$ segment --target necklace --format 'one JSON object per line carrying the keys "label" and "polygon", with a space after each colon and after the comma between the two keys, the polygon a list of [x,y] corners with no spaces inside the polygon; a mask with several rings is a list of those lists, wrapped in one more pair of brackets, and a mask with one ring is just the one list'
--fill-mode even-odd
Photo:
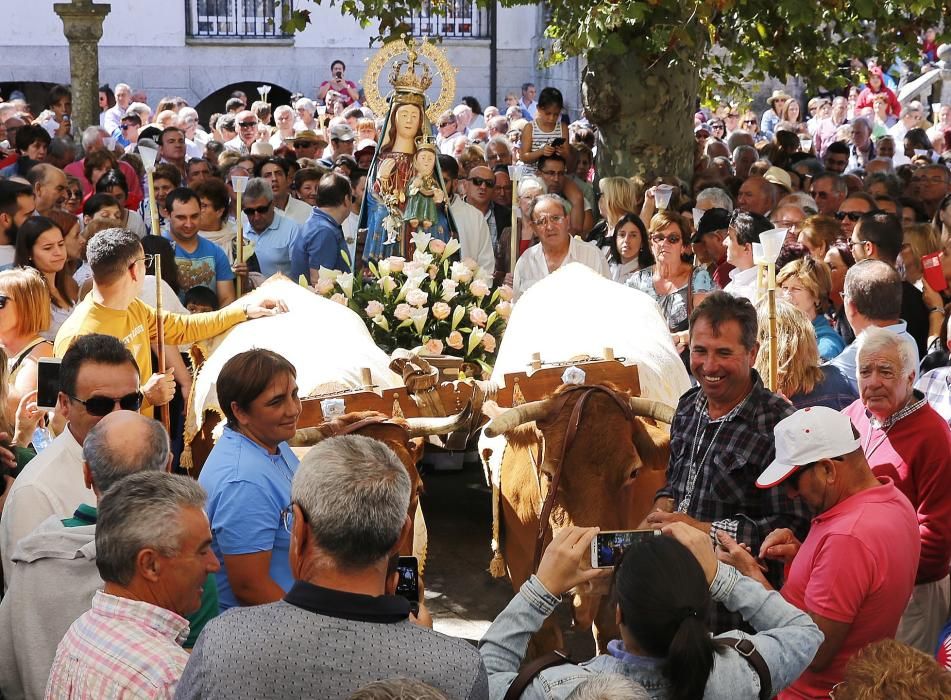
{"label": "necklace", "polygon": [[691,466],[688,474],[688,478],[685,495],[678,506],[678,512],[686,513],[690,505],[695,488],[697,478],[701,470],[702,466],[706,461],[713,446],[716,442],[723,425],[728,421],[721,419],[699,463],[696,460],[701,431],[701,422],[704,426],[704,434],[710,423],[708,415],[704,421],[698,420],[697,427],[695,431],[695,439],[691,449]]}
{"label": "necklace", "polygon": [[863,449],[866,459],[870,458],[873,453],[884,443],[887,438],[888,431],[896,424],[894,423],[883,429],[882,437],[879,440],[874,446],[871,446],[872,434],[874,429],[870,423],[866,443]]}

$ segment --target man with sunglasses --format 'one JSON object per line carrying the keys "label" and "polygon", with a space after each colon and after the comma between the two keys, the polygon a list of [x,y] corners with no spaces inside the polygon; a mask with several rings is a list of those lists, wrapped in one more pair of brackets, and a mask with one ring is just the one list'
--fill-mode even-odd
{"label": "man with sunglasses", "polygon": [[[487,166],[475,166],[469,172],[466,202],[476,208],[484,217],[488,226],[493,247],[498,258],[500,236],[503,230],[511,226],[511,209],[505,206],[501,206],[494,201],[496,182],[495,173]],[[511,200],[511,190],[509,190],[509,203]]]}
{"label": "man with sunglasses", "polygon": [[248,180],[242,202],[244,221],[243,231],[247,241],[254,245],[254,254],[246,261],[235,261],[233,268],[237,275],[246,275],[253,272],[260,273],[265,279],[278,272],[289,276],[291,269],[291,251],[294,241],[300,234],[300,228],[298,224],[275,207],[273,188],[268,181],[260,177],[253,177]]}
{"label": "man with sunglasses", "polygon": [[67,420],[66,428],[24,468],[15,481],[6,500],[0,520],[0,554],[6,576],[4,586],[8,585],[12,565],[11,558],[18,542],[49,516],[70,517],[81,503],[96,503],[95,494],[84,484],[82,445],[88,433],[102,418],[115,410],[140,410],[142,399],[139,370],[132,353],[117,339],[108,335],[90,334],[79,338],[61,357],[57,412]]}
{"label": "man with sunglasses", "polygon": [[858,434],[848,416],[822,406],[801,409],[778,423],[774,428],[776,457],[755,482],[762,489],[784,487],[790,496],[805,503],[815,514],[807,537],[801,542],[790,529],[774,529],[755,552],[756,559],[729,537],[720,538],[720,558],[770,588],[759,565],[764,560],[784,561],[788,575],[780,592],[786,600],[809,614],[826,636],[809,668],[779,697],[784,698],[824,698],[842,678],[849,658],[867,644],[894,636],[913,587],[921,547],[917,517],[911,504],[889,476],[875,476],[868,463]]}
{"label": "man with sunglasses", "polygon": [[[87,245],[87,260],[93,272],[93,289],[77,306],[58,332],[54,345],[54,354],[61,358],[79,338],[91,333],[103,333],[120,339],[133,355],[141,377],[148,378],[141,387],[144,395],[143,414],[152,415],[152,406],[167,404],[174,394],[175,383],[170,369],[161,367],[159,373],[153,373],[150,344],[157,338],[156,310],[139,299],[145,280],[147,259],[138,236],[126,229],[112,228],[98,233]],[[186,315],[163,313],[165,341],[169,346],[192,343],[215,336],[245,320],[282,313],[287,310],[283,301],[265,297],[253,302],[238,300],[214,312]]]}
{"label": "man with sunglasses", "polygon": [[250,150],[253,143],[258,140],[258,120],[255,114],[247,109],[238,113],[235,118],[236,136],[224,144],[226,149],[235,151],[242,155],[246,155],[250,154]]}
{"label": "man with sunglasses", "polygon": [[456,191],[456,183],[459,178],[459,165],[457,160],[450,155],[440,154],[438,157],[439,167],[448,197],[448,208],[458,235],[461,248],[460,252],[461,258],[471,258],[477,261],[482,269],[489,274],[494,274],[496,259],[488,224],[482,212],[461,198]]}

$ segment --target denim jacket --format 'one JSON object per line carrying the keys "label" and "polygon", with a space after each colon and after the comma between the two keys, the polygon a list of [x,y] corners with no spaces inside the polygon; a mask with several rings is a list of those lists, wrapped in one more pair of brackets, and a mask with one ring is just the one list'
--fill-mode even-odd
{"label": "denim jacket", "polygon": [[[778,592],[765,589],[761,584],[740,574],[735,568],[721,562],[710,588],[712,598],[743,617],[758,633],[752,636],[736,630],[721,636],[750,639],[766,662],[770,672],[773,692],[777,693],[792,683],[810,663],[824,638],[822,633],[808,615],[786,602]],[[479,646],[489,678],[490,699],[501,700],[516,677],[530,638],[561,601],[546,590],[537,577],[532,576],[488,629]],[[645,691],[643,698],[663,700],[669,697],[670,685],[663,673],[663,659],[636,656],[625,651],[621,640],[609,643],[608,653],[579,664],[565,664],[547,669],[538,675],[522,694],[523,700],[563,700],[580,684],[596,674],[615,673],[641,684]],[[703,695],[707,699],[758,700],[760,680],[751,666],[734,648],[724,648],[717,655]]]}

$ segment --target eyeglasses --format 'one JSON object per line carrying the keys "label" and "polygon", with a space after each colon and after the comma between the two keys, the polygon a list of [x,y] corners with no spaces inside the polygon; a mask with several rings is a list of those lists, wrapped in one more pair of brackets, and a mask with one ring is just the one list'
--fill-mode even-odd
{"label": "eyeglasses", "polygon": [[308,141],[294,141],[295,148],[307,148],[316,147],[317,143]]}
{"label": "eyeglasses", "polygon": [[566,215],[549,215],[532,220],[533,225],[540,228],[545,227],[551,224],[557,225],[562,223],[566,219]]}
{"label": "eyeglasses", "polygon": [[293,503],[289,503],[280,513],[280,521],[284,529],[288,533],[290,533],[293,521]]}
{"label": "eyeglasses", "polygon": [[257,126],[259,124],[256,122],[242,122],[238,124],[242,128],[252,128]]}
{"label": "eyeglasses", "polygon": [[117,404],[121,410],[138,411],[142,405],[143,397],[142,393],[137,391],[118,398],[114,398],[103,396],[97,396],[84,400],[78,398],[72,395],[66,395],[72,400],[82,404],[85,408],[87,413],[95,417],[103,417],[109,414],[114,410]]}
{"label": "eyeglasses", "polygon": [[735,113],[729,113],[726,118],[737,119],[739,118],[739,115]]}
{"label": "eyeglasses", "polygon": [[757,123],[755,119],[752,119],[748,120],[744,120],[743,123],[745,125],[756,125],[756,123]]}
{"label": "eyeglasses", "polygon": [[829,698],[835,700],[837,691],[844,686],[846,682],[842,681],[837,683],[833,686],[829,692]]}
{"label": "eyeglasses", "polygon": [[495,184],[494,180],[487,179],[476,177],[470,177],[469,180],[474,186],[478,187],[483,186],[487,188],[494,188]]}
{"label": "eyeglasses", "polygon": [[248,207],[241,209],[246,216],[250,217],[255,214],[262,215],[267,213],[271,207],[272,203],[268,203],[268,204],[257,207]]}
{"label": "eyeglasses", "polygon": [[566,171],[559,171],[543,170],[538,171],[544,175],[551,177],[556,178],[564,177],[566,175]]}
{"label": "eyeglasses", "polygon": [[859,240],[857,241],[850,241],[848,245],[849,245],[850,250],[853,246],[863,245],[870,242],[866,240]]}
{"label": "eyeglasses", "polygon": [[0,309],[4,309],[6,305],[10,298],[9,296],[4,295],[0,295]]}
{"label": "eyeglasses", "polygon": [[456,123],[454,122],[441,122],[438,124],[439,128],[444,128],[452,125]]}
{"label": "eyeglasses", "polygon": [[834,214],[835,218],[840,221],[842,221],[847,218],[852,222],[858,222],[867,212],[845,212],[839,211]]}
{"label": "eyeglasses", "polygon": [[665,241],[672,245],[676,245],[682,243],[682,237],[676,234],[663,235],[661,234],[655,234],[650,237],[651,241],[656,244],[661,244]]}
{"label": "eyeglasses", "polygon": [[155,254],[143,254],[143,257],[134,259],[130,266],[131,268],[137,261],[142,261],[146,267],[151,266],[154,260]]}

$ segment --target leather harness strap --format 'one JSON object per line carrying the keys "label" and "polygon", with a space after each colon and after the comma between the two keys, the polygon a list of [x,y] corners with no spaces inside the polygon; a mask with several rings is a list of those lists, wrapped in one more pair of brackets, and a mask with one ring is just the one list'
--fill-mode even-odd
{"label": "leather harness strap", "polygon": [[539,519],[533,558],[533,572],[537,572],[544,547],[544,542],[548,528],[549,520],[557,494],[566,454],[574,442],[580,422],[582,411],[587,399],[596,392],[602,392],[615,401],[627,421],[633,421],[634,417],[630,404],[624,395],[606,386],[600,385],[579,385],[567,387],[561,394],[554,397],[558,403],[549,415],[559,416],[568,399],[577,392],[582,392],[572,409],[559,457],[554,466],[554,471],[548,493],[545,498]]}
{"label": "leather harness strap", "polygon": [[326,426],[331,430],[332,436],[341,436],[351,434],[367,426],[387,423],[392,419],[383,414],[372,415],[350,424],[342,426],[338,428],[333,427],[333,420]]}

